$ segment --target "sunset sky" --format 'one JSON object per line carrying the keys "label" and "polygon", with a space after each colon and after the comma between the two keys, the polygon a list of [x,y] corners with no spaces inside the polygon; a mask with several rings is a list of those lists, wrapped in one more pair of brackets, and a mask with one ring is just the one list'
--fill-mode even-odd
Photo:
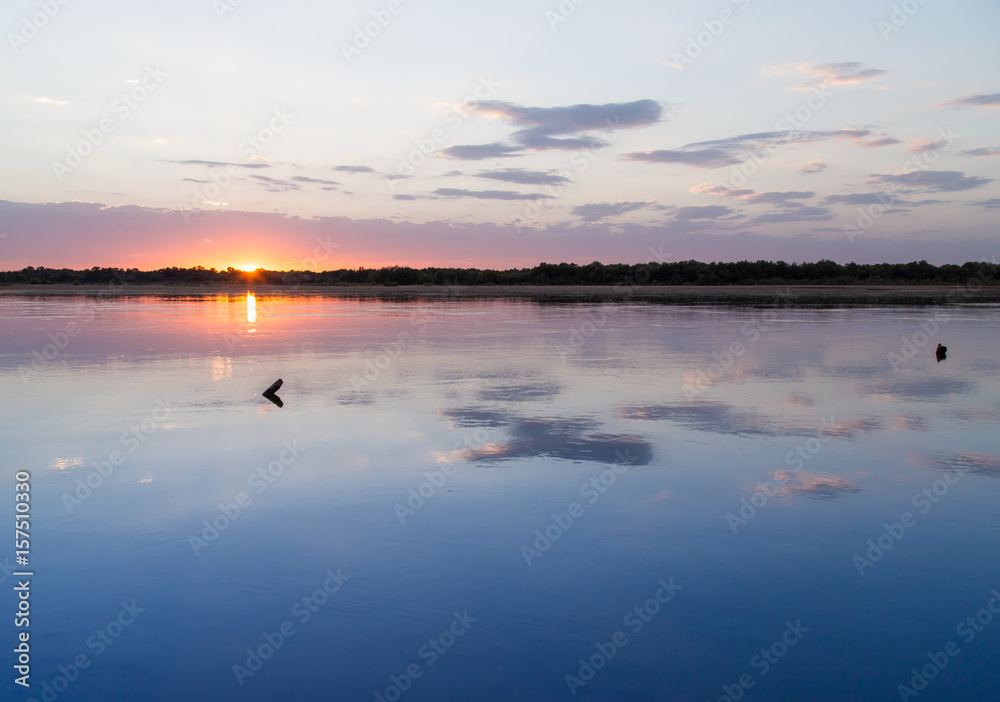
{"label": "sunset sky", "polygon": [[0,271],[32,266],[69,267],[256,266],[320,270],[363,265],[532,266],[541,261],[618,262],[764,259],[956,263],[997,257],[1000,198],[1000,7],[996,2],[874,1],[603,2],[599,0],[475,3],[441,0],[373,2],[196,0],[141,4],[122,0],[9,0],[3,7],[4,57],[0,65]]}

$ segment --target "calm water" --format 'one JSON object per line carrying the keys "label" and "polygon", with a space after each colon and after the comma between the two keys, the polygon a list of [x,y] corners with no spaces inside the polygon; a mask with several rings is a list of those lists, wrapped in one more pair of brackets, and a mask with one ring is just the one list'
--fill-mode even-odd
{"label": "calm water", "polygon": [[[0,513],[13,532],[16,470],[31,472],[30,691],[15,685],[7,654],[2,697],[12,699],[185,700],[994,700],[1000,683],[1000,372],[997,307],[795,310],[623,304],[546,305],[523,301],[387,302],[256,295],[201,298],[0,298],[0,439],[3,449]],[[16,646],[14,548],[9,539],[2,551],[3,650]],[[279,377],[281,408],[259,394]],[[938,341],[951,348],[944,362],[933,357]]]}

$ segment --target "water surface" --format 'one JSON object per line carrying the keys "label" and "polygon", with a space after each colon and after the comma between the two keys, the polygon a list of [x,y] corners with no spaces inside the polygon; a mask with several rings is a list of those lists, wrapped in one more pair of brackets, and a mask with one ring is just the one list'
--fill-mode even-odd
{"label": "water surface", "polygon": [[[31,690],[4,679],[5,697],[42,699],[43,683],[77,700],[716,700],[741,691],[743,700],[890,700],[931,664],[920,700],[994,700],[1000,669],[1000,623],[993,623],[1000,547],[1000,363],[996,354],[997,305],[831,309],[688,307],[644,303],[542,304],[527,300],[389,301],[258,294],[254,296],[54,298],[23,296],[0,299],[0,437],[4,450],[0,510],[12,525],[16,470],[32,473]],[[0,553],[9,612],[15,607],[12,547]],[[280,377],[282,408],[259,394]],[[953,652],[940,672],[931,660],[951,642]],[[14,646],[16,631],[8,617],[3,646]],[[934,359],[938,342],[950,346],[946,361]]]}

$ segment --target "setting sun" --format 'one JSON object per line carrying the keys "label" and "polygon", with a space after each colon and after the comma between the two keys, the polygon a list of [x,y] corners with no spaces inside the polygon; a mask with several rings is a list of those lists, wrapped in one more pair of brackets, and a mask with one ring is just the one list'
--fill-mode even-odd
{"label": "setting sun", "polygon": [[252,272],[258,269],[260,266],[253,264],[246,264],[238,269],[247,272]]}

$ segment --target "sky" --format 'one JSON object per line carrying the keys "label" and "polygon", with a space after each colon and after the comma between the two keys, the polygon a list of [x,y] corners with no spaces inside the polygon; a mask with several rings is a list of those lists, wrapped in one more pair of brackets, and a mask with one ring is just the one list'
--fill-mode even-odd
{"label": "sky", "polygon": [[701,2],[554,0],[472,3],[453,0],[324,1],[204,0],[140,3],[118,0],[8,0],[0,14],[5,43],[0,49],[0,269],[189,266],[316,270],[390,265],[510,268],[549,263],[754,260],[958,263],[997,259],[1000,200],[1000,4],[983,0],[851,0],[835,3],[747,0]]}

